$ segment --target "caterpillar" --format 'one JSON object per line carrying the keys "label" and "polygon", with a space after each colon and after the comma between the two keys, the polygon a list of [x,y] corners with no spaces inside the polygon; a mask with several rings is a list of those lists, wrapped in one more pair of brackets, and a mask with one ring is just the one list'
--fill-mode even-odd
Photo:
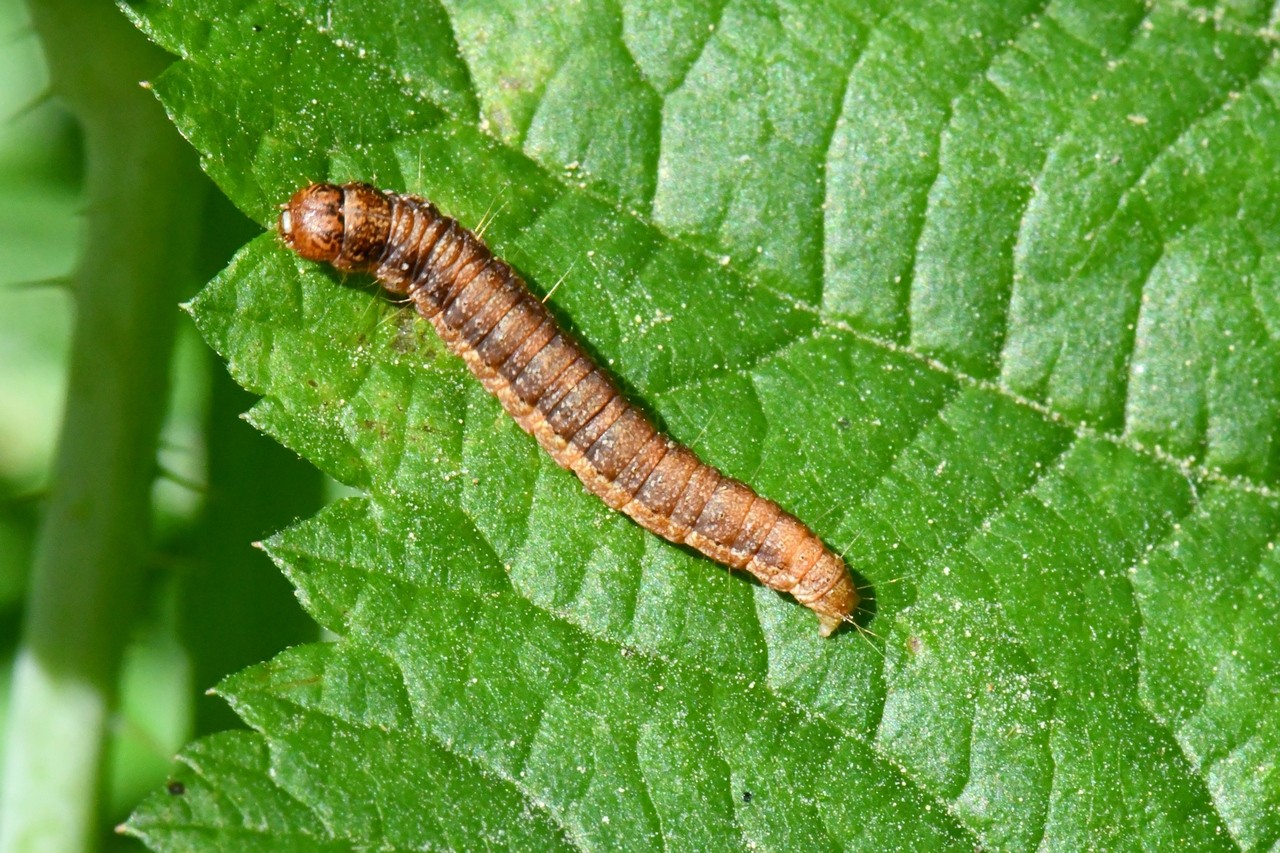
{"label": "caterpillar", "polygon": [[592,494],[668,541],[691,546],[713,560],[734,569],[746,569],[768,587],[791,595],[818,615],[821,635],[828,636],[851,614],[859,599],[844,561],[799,520],[745,485],[699,460],[693,452],[659,431],[645,414],[622,395],[614,382],[563,329],[509,265],[493,255],[481,239],[422,198],[389,192],[362,183],[316,183],[298,190],[280,212],[277,231],[285,244],[304,259],[327,263],[341,271],[371,274],[388,292],[408,298],[509,414],[561,466],[574,472]]}

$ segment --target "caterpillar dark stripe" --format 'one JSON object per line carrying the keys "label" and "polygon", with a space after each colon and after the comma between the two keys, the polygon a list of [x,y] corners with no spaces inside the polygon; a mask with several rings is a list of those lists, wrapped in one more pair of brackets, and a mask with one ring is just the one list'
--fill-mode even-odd
{"label": "caterpillar dark stripe", "polygon": [[859,598],[844,563],[803,523],[744,484],[701,462],[693,452],[659,432],[647,417],[621,394],[613,381],[559,325],[508,264],[492,255],[479,238],[423,199],[356,184],[313,184],[296,192],[280,215],[278,229],[285,243],[305,259],[329,263],[341,271],[370,273],[390,292],[408,297],[506,410],[562,466],[576,473],[588,490],[647,529],[671,541],[690,545],[717,562],[750,572],[766,585],[791,596],[817,613],[824,637],[848,619]]}

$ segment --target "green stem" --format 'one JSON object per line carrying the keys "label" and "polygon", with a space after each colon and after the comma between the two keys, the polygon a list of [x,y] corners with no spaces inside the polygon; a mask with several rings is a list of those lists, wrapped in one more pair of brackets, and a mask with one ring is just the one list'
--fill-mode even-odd
{"label": "green stem", "polygon": [[101,795],[104,735],[113,706],[122,651],[128,636],[150,547],[150,496],[180,289],[187,283],[204,189],[194,157],[138,82],[162,69],[169,59],[145,40],[113,6],[100,0],[37,0],[30,11],[44,45],[54,88],[81,121],[85,133],[87,218],[83,254],[73,281],[76,313],[67,402],[44,522],[38,539],[22,638],[15,667],[0,808],[0,851],[76,851],[94,846]]}

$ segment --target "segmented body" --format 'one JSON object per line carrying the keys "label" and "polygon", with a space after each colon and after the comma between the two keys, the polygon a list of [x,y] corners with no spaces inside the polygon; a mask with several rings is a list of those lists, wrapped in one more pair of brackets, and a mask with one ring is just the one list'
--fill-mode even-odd
{"label": "segmented body", "polygon": [[772,501],[699,460],[693,452],[658,431],[645,414],[622,395],[612,380],[558,324],[510,266],[493,255],[479,238],[421,198],[381,191],[365,184],[315,184],[297,191],[280,216],[279,231],[286,243],[305,258],[329,263],[343,271],[371,273],[388,291],[407,296],[503,407],[562,466],[574,472],[591,492],[644,527],[673,542],[690,545],[717,562],[753,573],[764,585],[789,594],[818,614],[824,637],[846,620],[859,600],[845,565],[811,530]]}

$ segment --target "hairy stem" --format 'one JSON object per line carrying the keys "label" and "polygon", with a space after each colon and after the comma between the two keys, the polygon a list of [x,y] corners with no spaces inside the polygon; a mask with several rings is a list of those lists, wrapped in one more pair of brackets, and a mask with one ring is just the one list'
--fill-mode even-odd
{"label": "hairy stem", "polygon": [[166,120],[158,104],[137,85],[168,62],[112,5],[96,0],[41,0],[31,4],[31,15],[44,46],[55,91],[83,124],[86,146],[86,223],[82,255],[74,277],[75,321],[67,401],[45,515],[36,549],[23,634],[15,666],[0,808],[0,851],[84,850],[94,846],[102,782],[103,744],[113,706],[119,666],[150,545],[150,496],[180,289],[187,282],[204,188],[193,155]]}

